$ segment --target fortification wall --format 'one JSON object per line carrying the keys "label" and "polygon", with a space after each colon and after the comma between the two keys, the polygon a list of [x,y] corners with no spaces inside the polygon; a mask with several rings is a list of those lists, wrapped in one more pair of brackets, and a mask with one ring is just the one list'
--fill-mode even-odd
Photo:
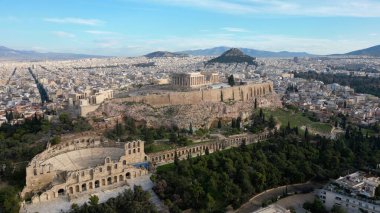
{"label": "fortification wall", "polygon": [[172,92],[165,94],[156,95],[138,96],[117,99],[113,99],[112,102],[116,103],[131,102],[136,102],[143,103],[158,107],[172,105],[181,105],[194,104],[202,102],[220,102],[229,100],[242,101],[247,101],[252,100],[258,97],[273,93],[273,82],[264,82],[266,83],[250,84],[245,85],[226,88],[205,90],[186,92]]}

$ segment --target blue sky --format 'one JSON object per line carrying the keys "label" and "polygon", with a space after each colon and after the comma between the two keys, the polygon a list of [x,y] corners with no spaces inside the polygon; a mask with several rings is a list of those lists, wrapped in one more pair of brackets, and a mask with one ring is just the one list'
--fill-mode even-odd
{"label": "blue sky", "polygon": [[157,50],[175,51],[223,46],[243,47],[274,51],[306,51],[311,53],[320,54],[342,53],[371,46],[380,44],[380,0],[195,0],[0,0],[0,45],[16,49],[24,49],[45,52],[51,51],[109,55],[134,56]]}

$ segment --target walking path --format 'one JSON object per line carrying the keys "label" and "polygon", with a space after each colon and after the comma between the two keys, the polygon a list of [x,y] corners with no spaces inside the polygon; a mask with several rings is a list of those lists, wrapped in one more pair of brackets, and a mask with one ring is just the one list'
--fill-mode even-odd
{"label": "walking path", "polygon": [[307,182],[305,183],[297,184],[285,186],[282,186],[275,188],[267,190],[253,197],[247,202],[240,207],[240,208],[235,211],[237,213],[248,213],[253,212],[261,208],[262,207],[262,203],[273,198],[277,198],[279,196],[283,195],[284,192],[287,186],[287,192],[290,193],[312,190],[313,189],[318,188],[323,185],[316,183],[311,182]]}

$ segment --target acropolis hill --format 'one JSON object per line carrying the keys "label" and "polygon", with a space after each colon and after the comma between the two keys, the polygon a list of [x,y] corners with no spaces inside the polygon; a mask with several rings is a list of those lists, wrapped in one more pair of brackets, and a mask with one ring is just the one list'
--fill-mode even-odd
{"label": "acropolis hill", "polygon": [[[104,102],[96,111],[89,114],[89,117],[98,118],[106,116],[108,118],[114,118],[113,122],[116,123],[115,119],[119,119],[126,116],[138,121],[145,123],[149,126],[155,127],[176,125],[180,128],[188,128],[190,123],[196,128],[208,128],[215,124],[219,120],[229,121],[233,118],[240,117],[244,119],[248,117],[256,104],[257,107],[280,107],[281,103],[273,89],[273,83],[269,81],[261,83],[249,83],[230,87],[214,89],[208,87],[186,92],[166,91],[162,91],[158,94],[139,95],[123,98],[117,98]],[[112,119],[108,119],[111,124],[97,123],[93,124],[100,129],[103,125],[112,125]],[[185,85],[191,86],[193,85],[185,83]]]}

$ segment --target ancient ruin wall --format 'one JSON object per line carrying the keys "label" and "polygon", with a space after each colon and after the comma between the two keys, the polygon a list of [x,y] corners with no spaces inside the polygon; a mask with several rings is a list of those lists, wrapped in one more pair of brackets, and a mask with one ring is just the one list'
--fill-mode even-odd
{"label": "ancient ruin wall", "polygon": [[264,82],[266,83],[251,84],[226,88],[205,90],[186,92],[172,92],[165,94],[156,95],[138,96],[117,99],[113,99],[112,102],[116,103],[131,102],[136,102],[148,104],[152,106],[157,106],[157,107],[173,105],[179,105],[194,104],[202,102],[220,102],[229,100],[242,101],[247,101],[252,100],[258,97],[273,93],[273,82]]}
{"label": "ancient ruin wall", "polygon": [[134,164],[146,161],[147,158],[144,152],[144,141],[136,141],[125,143],[119,143],[99,137],[96,133],[89,132],[71,137],[63,137],[63,141],[59,144],[54,146],[48,146],[46,150],[33,158],[26,169],[26,185],[21,194],[23,198],[27,197],[31,198],[32,203],[37,203],[53,199],[62,196],[67,197],[80,196],[81,193],[86,193],[98,189],[106,189],[127,184],[127,179],[135,178],[142,175],[147,174],[147,170],[143,168],[136,168]]}

